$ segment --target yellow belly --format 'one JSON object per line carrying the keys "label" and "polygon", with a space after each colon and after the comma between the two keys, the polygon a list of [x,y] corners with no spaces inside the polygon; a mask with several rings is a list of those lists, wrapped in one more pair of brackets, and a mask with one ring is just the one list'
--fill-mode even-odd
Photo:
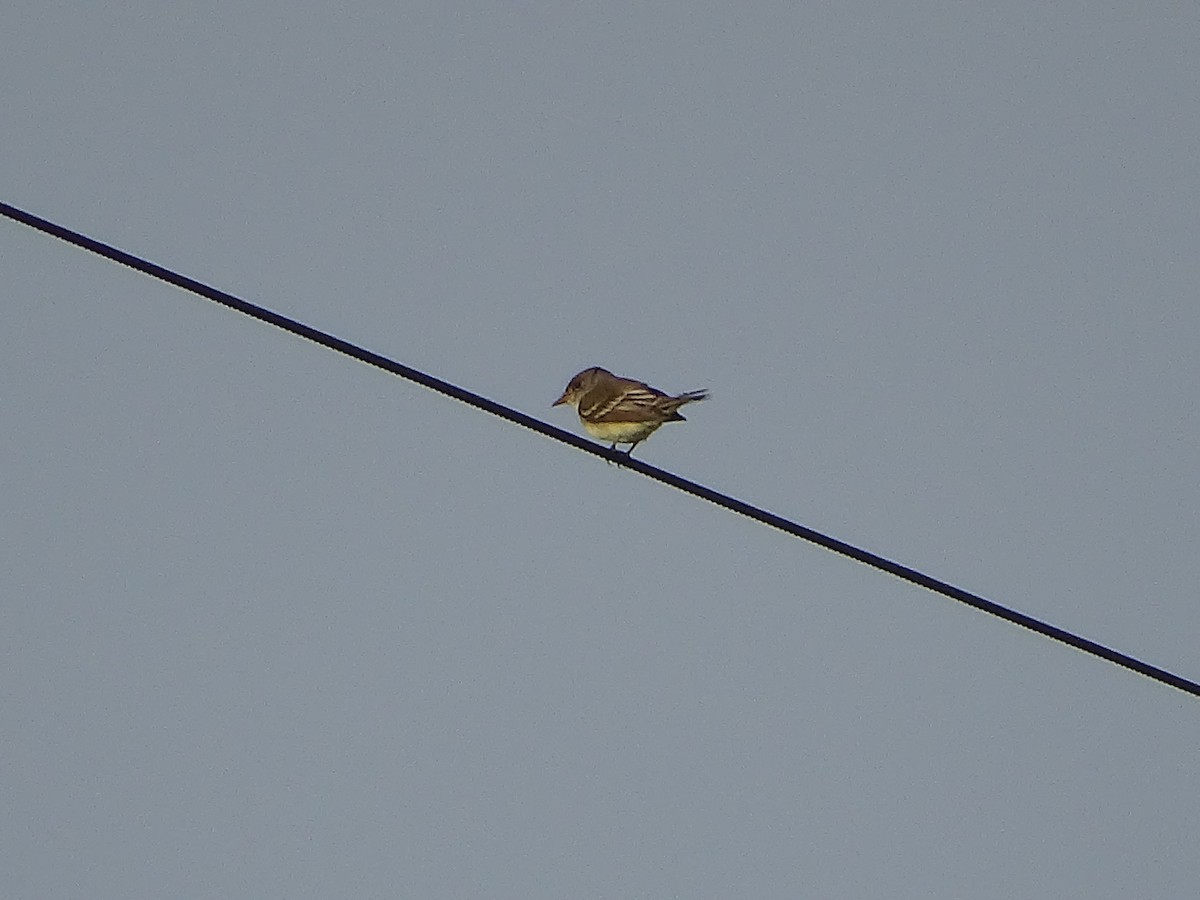
{"label": "yellow belly", "polygon": [[635,443],[645,439],[660,426],[661,422],[639,422],[593,423],[583,422],[586,431],[592,436],[600,440],[612,443]]}

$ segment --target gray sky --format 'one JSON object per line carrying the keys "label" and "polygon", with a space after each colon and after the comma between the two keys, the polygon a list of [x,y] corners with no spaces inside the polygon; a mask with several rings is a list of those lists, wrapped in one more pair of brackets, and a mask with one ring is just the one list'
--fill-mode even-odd
{"label": "gray sky", "polygon": [[[419,897],[424,898],[1191,897],[1200,878],[1200,708],[1195,699],[799,542],[8,222],[2,222],[0,617],[0,876],[10,897]],[[672,391],[709,387],[714,396],[637,450],[645,459],[1192,678],[1198,678],[1200,230],[1200,21],[1192,4],[864,3],[383,3],[371,5],[10,3],[0,18],[0,189],[5,200],[558,424],[578,428],[573,412],[547,408],[574,372],[596,363]]]}

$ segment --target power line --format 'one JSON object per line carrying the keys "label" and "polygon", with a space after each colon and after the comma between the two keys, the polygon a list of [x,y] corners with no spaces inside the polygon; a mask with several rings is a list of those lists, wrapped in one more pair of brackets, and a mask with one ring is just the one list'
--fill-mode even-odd
{"label": "power line", "polygon": [[919,586],[1131,670],[1200,698],[1200,684],[1168,671],[982,597],[881,556],[842,541],[722,493],[603,446],[430,375],[367,350],[349,342],[68,229],[0,201],[0,212],[6,217],[292,333],[591,454],[639,472],[652,479],[885,572]]}

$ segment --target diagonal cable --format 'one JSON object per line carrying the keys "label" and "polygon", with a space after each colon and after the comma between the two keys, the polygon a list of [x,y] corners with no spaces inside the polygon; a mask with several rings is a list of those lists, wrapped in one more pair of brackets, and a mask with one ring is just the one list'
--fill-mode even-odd
{"label": "diagonal cable", "polygon": [[534,431],[630,469],[652,479],[875,568],[916,585],[1118,665],[1200,698],[1200,684],[1121,652],[992,601],[894,561],[832,537],[622,453],[607,448],[484,397],[329,334],[24,211],[0,201],[0,214],[16,221],[292,333]]}

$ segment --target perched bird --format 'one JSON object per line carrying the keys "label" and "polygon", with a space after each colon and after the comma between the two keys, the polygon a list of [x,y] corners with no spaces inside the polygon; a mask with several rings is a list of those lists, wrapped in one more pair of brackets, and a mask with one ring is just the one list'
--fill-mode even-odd
{"label": "perched bird", "polygon": [[618,444],[630,444],[627,454],[665,422],[686,421],[678,411],[684,404],[709,398],[706,390],[692,391],[673,397],[641,382],[617,376],[603,368],[593,367],[580,372],[572,378],[561,396],[551,406],[566,404],[575,408],[586,431],[595,438],[611,442],[610,448],[615,450]]}

